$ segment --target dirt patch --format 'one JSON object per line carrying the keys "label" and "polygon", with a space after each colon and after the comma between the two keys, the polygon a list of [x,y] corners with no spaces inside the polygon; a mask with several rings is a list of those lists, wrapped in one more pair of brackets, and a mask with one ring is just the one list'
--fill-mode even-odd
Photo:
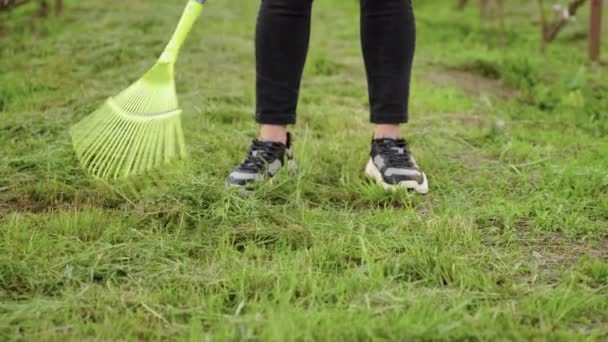
{"label": "dirt patch", "polygon": [[606,248],[608,245],[608,236],[602,237],[599,241],[589,242],[569,239],[558,233],[551,233],[537,240],[533,240],[527,239],[527,245],[523,246],[522,251],[529,261],[536,266],[538,273],[534,276],[544,280],[559,280],[561,269],[572,267],[577,264],[582,257],[587,256],[604,260],[608,260],[608,251]]}
{"label": "dirt patch", "polygon": [[597,251],[597,256],[601,259],[608,261],[608,234],[603,236],[600,240],[595,243],[591,243],[593,251]]}
{"label": "dirt patch", "polygon": [[478,154],[469,153],[467,154],[461,154],[459,158],[465,168],[470,171],[476,171],[481,169],[485,165],[487,165],[493,161],[483,156]]}
{"label": "dirt patch", "polygon": [[466,94],[477,97],[484,96],[489,96],[505,100],[512,99],[518,95],[517,90],[510,87],[500,80],[488,78],[482,76],[478,74],[455,69],[433,68],[425,71],[421,77],[434,84],[439,86],[456,87],[460,89]]}
{"label": "dirt patch", "polygon": [[46,199],[38,198],[29,194],[20,194],[20,195],[4,197],[0,201],[0,213],[25,212],[38,213],[63,209],[71,209],[78,208],[83,204],[74,202],[73,199],[63,198],[48,198]]}
{"label": "dirt patch", "polygon": [[476,128],[482,129],[490,127],[492,123],[490,118],[486,116],[458,113],[460,114],[452,114],[445,117],[448,122],[456,123],[459,127]]}
{"label": "dirt patch", "polygon": [[39,213],[52,212],[66,210],[78,210],[84,207],[91,206],[106,208],[118,208],[124,204],[122,201],[105,198],[86,198],[78,196],[74,196],[69,194],[60,194],[44,195],[33,193],[24,193],[24,194],[0,196],[0,214],[3,215],[11,213]]}

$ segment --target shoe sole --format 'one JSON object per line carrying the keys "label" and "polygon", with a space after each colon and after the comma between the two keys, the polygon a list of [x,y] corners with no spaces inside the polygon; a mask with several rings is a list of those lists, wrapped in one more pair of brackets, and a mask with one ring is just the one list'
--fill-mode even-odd
{"label": "shoe sole", "polygon": [[414,190],[416,192],[420,194],[427,194],[429,191],[428,181],[426,176],[424,172],[422,172],[423,179],[423,183],[421,184],[415,181],[403,181],[397,184],[390,184],[385,182],[381,174],[381,173],[371,159],[370,159],[366,166],[365,173],[368,177],[376,181],[377,184],[381,186],[386,190],[392,191],[396,191],[398,189]]}

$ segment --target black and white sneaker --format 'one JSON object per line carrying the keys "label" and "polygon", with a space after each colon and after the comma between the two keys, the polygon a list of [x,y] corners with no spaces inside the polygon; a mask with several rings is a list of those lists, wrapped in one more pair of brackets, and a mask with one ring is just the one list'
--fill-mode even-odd
{"label": "black and white sneaker", "polygon": [[226,181],[229,186],[240,187],[246,188],[255,182],[266,179],[270,179],[276,175],[282,168],[287,160],[290,170],[295,170],[295,161],[293,161],[293,152],[291,144],[291,137],[289,133],[287,135],[287,143],[271,142],[267,141],[253,140],[246,158],[231,172]]}
{"label": "black and white sneaker", "polygon": [[415,191],[422,194],[426,194],[429,190],[427,177],[420,169],[411,153],[405,140],[401,139],[384,138],[372,140],[371,157],[366,167],[365,174],[373,179],[384,188],[388,190],[394,190],[398,188],[402,188]]}

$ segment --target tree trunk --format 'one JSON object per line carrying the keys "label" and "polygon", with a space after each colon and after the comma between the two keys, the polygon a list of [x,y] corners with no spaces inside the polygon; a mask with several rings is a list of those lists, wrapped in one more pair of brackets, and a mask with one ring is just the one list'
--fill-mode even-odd
{"label": "tree trunk", "polygon": [[601,40],[602,26],[602,6],[603,0],[592,0],[591,4],[590,15],[590,19],[589,54],[591,61],[598,61],[600,57]]}

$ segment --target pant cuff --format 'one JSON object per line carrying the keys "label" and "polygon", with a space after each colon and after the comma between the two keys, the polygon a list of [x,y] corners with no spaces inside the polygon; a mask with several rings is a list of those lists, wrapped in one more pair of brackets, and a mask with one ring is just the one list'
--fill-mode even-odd
{"label": "pant cuff", "polygon": [[283,126],[295,124],[296,122],[296,113],[280,114],[272,114],[256,113],[255,119],[258,124],[275,125],[279,125]]}
{"label": "pant cuff", "polygon": [[371,117],[371,123],[378,124],[397,124],[408,123],[409,121],[409,115],[406,113],[396,114],[372,114]]}

